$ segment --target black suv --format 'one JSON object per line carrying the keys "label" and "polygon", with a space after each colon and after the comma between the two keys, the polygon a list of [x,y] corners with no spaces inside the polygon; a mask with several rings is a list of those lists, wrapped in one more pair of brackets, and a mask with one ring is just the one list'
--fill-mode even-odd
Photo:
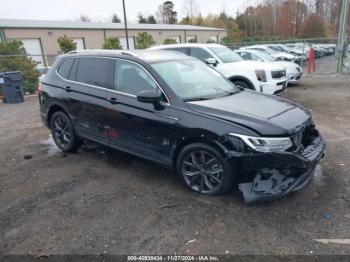
{"label": "black suv", "polygon": [[54,141],[62,151],[69,152],[78,149],[83,139],[100,143],[162,164],[175,170],[185,185],[195,191],[206,194],[213,195],[228,192],[237,182],[247,202],[273,199],[302,188],[311,178],[316,165],[324,154],[325,144],[315,127],[310,114],[307,110],[283,99],[247,90],[240,90],[215,70],[198,60],[179,53],[168,51],[141,51],[135,52],[88,50],[69,53],[59,57],[43,79],[39,87],[40,110],[43,121],[51,130]]}

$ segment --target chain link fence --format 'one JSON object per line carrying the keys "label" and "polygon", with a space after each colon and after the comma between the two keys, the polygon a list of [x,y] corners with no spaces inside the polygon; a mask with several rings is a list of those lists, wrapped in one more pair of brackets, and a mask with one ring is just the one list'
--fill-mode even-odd
{"label": "chain link fence", "polygon": [[316,71],[311,73],[314,75],[337,75],[337,64],[338,56],[343,55],[344,59],[341,72],[346,75],[350,75],[350,49],[348,45],[342,50],[338,49],[337,42],[338,44],[338,38],[310,38],[308,39],[278,40],[272,41],[263,41],[235,43],[226,44],[226,46],[233,50],[243,49],[248,47],[261,45],[270,47],[273,51],[278,52],[283,50],[283,51],[288,52],[296,56],[304,56],[301,65],[306,73],[309,62],[309,51],[311,47],[315,50],[316,60]]}

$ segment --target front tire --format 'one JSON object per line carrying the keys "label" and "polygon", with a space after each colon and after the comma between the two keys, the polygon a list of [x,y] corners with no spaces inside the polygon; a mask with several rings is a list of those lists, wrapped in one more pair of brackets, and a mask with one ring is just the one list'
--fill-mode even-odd
{"label": "front tire", "polygon": [[80,139],[76,136],[74,128],[68,116],[64,113],[60,111],[54,113],[51,119],[51,124],[50,122],[52,136],[56,145],[60,149],[64,152],[73,152],[77,150],[81,145],[82,143]]}
{"label": "front tire", "polygon": [[190,189],[199,193],[210,195],[218,195],[226,193],[231,190],[236,180],[231,163],[226,159],[222,155],[217,149],[209,145],[201,143],[196,143],[185,146],[180,153],[177,159],[176,169],[177,167],[177,173],[184,185]]}
{"label": "front tire", "polygon": [[240,88],[241,89],[245,89],[256,90],[254,89],[247,83],[243,81],[237,80],[233,80],[232,83],[236,85],[236,87]]}

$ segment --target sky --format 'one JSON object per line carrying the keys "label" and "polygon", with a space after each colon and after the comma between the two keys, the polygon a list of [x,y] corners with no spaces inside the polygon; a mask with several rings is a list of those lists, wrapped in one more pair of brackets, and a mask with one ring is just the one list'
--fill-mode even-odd
{"label": "sky", "polygon": [[[121,19],[123,17],[122,0],[0,0],[0,18],[23,19],[58,20],[75,20],[79,18],[81,14],[87,15],[94,20],[105,20],[116,12]],[[234,15],[238,10],[242,10],[245,5],[253,1],[245,0],[196,0],[196,1],[203,16],[209,13],[218,13],[223,10],[232,15]],[[128,22],[136,22],[138,12],[141,12],[145,15],[155,14],[159,5],[166,0],[125,0],[127,13]],[[183,0],[173,0],[175,7],[175,11],[179,12],[179,18],[182,18]]]}

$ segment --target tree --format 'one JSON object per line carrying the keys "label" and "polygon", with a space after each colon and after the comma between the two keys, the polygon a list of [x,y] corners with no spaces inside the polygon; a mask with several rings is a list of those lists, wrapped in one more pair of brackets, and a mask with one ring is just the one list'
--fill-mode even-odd
{"label": "tree", "polygon": [[183,12],[186,18],[187,17],[189,19],[189,23],[187,24],[193,24],[193,18],[199,14],[199,7],[196,1],[194,0],[185,0],[183,3]]}
{"label": "tree", "polygon": [[224,45],[228,45],[232,43],[228,37],[223,37],[220,41],[220,43]]}
{"label": "tree", "polygon": [[157,15],[161,23],[169,24],[173,24],[177,23],[177,13],[178,12],[174,11],[174,5],[172,1],[165,1],[163,4],[158,7],[158,10]]}
{"label": "tree", "polygon": [[192,38],[187,42],[190,43],[197,43],[197,38],[194,37]]}
{"label": "tree", "polygon": [[87,15],[81,14],[80,17],[80,21],[83,22],[91,22],[90,16],[89,18]]}
{"label": "tree", "polygon": [[163,43],[165,45],[173,44],[177,44],[177,41],[174,39],[172,39],[166,38]]}
{"label": "tree", "polygon": [[33,59],[29,57],[24,48],[22,42],[15,40],[11,40],[0,44],[0,55],[4,55],[0,57],[0,72],[15,71],[19,71],[23,74],[24,80],[24,92],[34,93],[37,87],[38,83],[39,72],[36,69],[36,63]]}
{"label": "tree", "polygon": [[145,49],[150,47],[155,44],[155,41],[154,41],[152,36],[146,32],[141,32],[143,33],[138,33],[138,36],[136,38],[136,48],[139,49]]}
{"label": "tree", "polygon": [[325,22],[324,21],[320,16],[316,15],[311,15],[306,21],[303,27],[301,36],[305,38],[323,38],[327,37],[326,28]]}
{"label": "tree", "polygon": [[119,18],[117,14],[113,14],[111,20],[112,23],[121,23],[121,19]]}
{"label": "tree", "polygon": [[120,41],[118,37],[109,37],[109,39],[108,37],[102,47],[102,49],[114,49],[119,50],[117,49],[121,50],[122,48],[121,43],[120,45]]}
{"label": "tree", "polygon": [[142,13],[138,13],[138,23],[141,24],[157,24],[156,20],[153,15],[149,15],[148,17],[143,16],[143,14]]}
{"label": "tree", "polygon": [[60,51],[60,53],[68,53],[68,52],[76,50],[76,44],[73,40],[69,38],[65,35],[61,36],[60,36],[57,41],[59,45]]}

